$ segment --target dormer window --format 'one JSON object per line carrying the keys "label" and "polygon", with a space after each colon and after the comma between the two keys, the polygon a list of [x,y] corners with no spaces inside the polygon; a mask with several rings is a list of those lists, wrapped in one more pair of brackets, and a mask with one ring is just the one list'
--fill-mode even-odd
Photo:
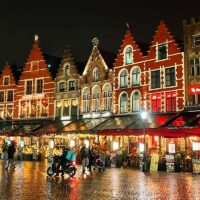
{"label": "dormer window", "polygon": [[134,63],[133,62],[133,54],[132,47],[127,47],[125,51],[125,63],[126,65]]}
{"label": "dormer window", "polygon": [[4,77],[4,85],[9,85],[10,83],[10,78],[8,77]]}
{"label": "dormer window", "polygon": [[70,72],[70,66],[68,64],[67,67],[66,65],[64,70],[65,70],[64,74],[65,72],[65,76],[69,76]]}
{"label": "dormer window", "polygon": [[162,45],[158,45],[158,60],[163,60],[167,58],[167,45],[165,44],[160,44]]}
{"label": "dormer window", "polygon": [[100,79],[100,75],[99,70],[96,66],[96,68],[94,68],[93,73],[93,80],[94,82],[98,82]]}

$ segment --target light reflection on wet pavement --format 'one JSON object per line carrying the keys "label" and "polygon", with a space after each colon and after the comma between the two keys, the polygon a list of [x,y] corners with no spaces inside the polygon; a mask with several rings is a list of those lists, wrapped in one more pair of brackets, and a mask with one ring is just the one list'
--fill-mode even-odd
{"label": "light reflection on wet pavement", "polygon": [[102,172],[95,172],[90,175],[89,174],[85,177],[82,177],[80,168],[78,166],[78,172],[74,178],[70,179],[69,180],[66,174],[63,180],[61,177],[49,177],[46,175],[47,163],[43,162],[18,162],[14,171],[12,169],[6,170],[2,161],[0,161],[0,200],[44,200],[62,199],[77,200],[159,200],[196,200],[200,199],[200,175],[193,175],[189,173],[168,173],[164,172],[145,174],[139,170],[127,169],[112,168]]}

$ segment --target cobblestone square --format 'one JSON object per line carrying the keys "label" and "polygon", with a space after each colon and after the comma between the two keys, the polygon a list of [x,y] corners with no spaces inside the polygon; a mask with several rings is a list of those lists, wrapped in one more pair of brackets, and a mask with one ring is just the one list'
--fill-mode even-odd
{"label": "cobblestone square", "polygon": [[101,172],[94,172],[90,175],[84,177],[82,176],[80,167],[78,165],[78,171],[75,178],[68,179],[66,174],[64,178],[58,177],[49,177],[46,175],[47,163],[43,162],[18,162],[15,170],[10,169],[6,170],[5,165],[1,160],[0,163],[0,200],[37,200],[35,199],[43,200],[63,199],[78,200],[159,200],[157,199],[166,200],[196,200],[200,199],[200,176],[187,173],[168,173],[164,172],[152,173],[144,173],[138,170],[118,168],[109,168]]}

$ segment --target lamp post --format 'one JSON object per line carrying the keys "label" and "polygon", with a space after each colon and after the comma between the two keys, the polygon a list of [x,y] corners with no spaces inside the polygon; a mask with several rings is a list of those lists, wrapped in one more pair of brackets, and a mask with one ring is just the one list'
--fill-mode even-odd
{"label": "lamp post", "polygon": [[144,141],[144,145],[143,160],[143,170],[144,172],[147,171],[147,158],[146,151],[147,153],[146,144],[146,132],[145,125],[145,121],[147,117],[147,112],[146,111],[142,111],[141,113],[141,117],[143,122],[143,129]]}

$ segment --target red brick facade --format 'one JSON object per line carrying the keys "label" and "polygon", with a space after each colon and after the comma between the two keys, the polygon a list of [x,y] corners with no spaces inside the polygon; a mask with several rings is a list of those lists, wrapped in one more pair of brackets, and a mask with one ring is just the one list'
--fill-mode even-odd
{"label": "red brick facade", "polygon": [[40,50],[37,35],[33,47],[30,53],[22,73],[19,80],[17,87],[15,106],[14,118],[40,118],[45,117],[54,118],[54,94],[55,86],[47,66]]}
{"label": "red brick facade", "polygon": [[3,119],[11,119],[13,118],[14,108],[15,95],[16,89],[16,85],[14,77],[11,69],[9,65],[7,64],[3,70],[1,75],[0,78],[0,118]]}
{"label": "red brick facade", "polygon": [[184,60],[183,54],[178,47],[176,42],[171,35],[165,24],[161,20],[147,55],[143,56],[139,48],[133,38],[129,29],[127,30],[114,66],[114,113],[130,113],[144,109],[154,112],[173,112],[182,110],[184,107],[185,90],[184,89],[184,68],[183,64]]}

